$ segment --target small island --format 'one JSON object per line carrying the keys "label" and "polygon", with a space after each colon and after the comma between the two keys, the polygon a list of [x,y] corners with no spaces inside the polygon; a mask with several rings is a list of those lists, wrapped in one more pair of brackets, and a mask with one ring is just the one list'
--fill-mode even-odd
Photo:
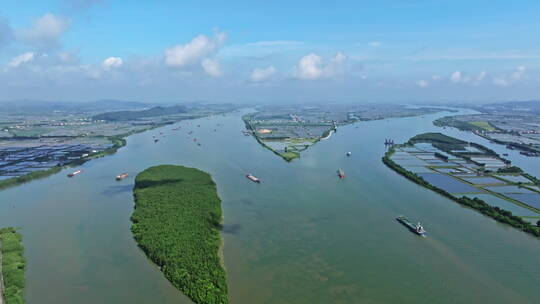
{"label": "small island", "polygon": [[14,228],[0,228],[0,259],[1,263],[0,270],[0,297],[3,296],[4,304],[15,304],[24,303],[24,292],[25,282],[24,273],[26,265],[25,260],[23,255],[24,249],[21,242],[22,238],[21,234]]}
{"label": "small island", "polygon": [[337,131],[338,127],[362,121],[378,120],[387,118],[406,117],[431,114],[441,110],[427,107],[413,108],[405,106],[389,105],[332,105],[321,105],[267,106],[259,107],[257,112],[251,113],[242,117],[246,128],[244,135],[251,135],[263,146],[288,162],[300,157],[301,153],[320,141],[328,139]]}
{"label": "small island", "polygon": [[221,201],[217,194],[216,186],[209,174],[197,169],[171,165],[161,165],[146,169],[137,175],[134,189],[135,209],[131,218],[133,224],[131,229],[138,245],[160,269],[171,283],[196,303],[228,303],[226,275],[220,255],[221,239],[220,233],[222,218]]}
{"label": "small island", "polygon": [[501,157],[495,152],[479,144],[467,142],[438,133],[425,133],[413,137],[407,143],[391,146],[382,159],[387,166],[410,180],[455,201],[460,204],[476,210],[498,221],[534,235],[540,238],[540,184],[537,178],[524,172],[520,167],[511,166],[511,162]]}

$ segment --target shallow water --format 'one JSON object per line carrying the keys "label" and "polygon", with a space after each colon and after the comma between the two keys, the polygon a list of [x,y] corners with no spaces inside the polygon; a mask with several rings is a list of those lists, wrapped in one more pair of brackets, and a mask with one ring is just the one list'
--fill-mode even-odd
{"label": "shallow water", "polygon": [[[420,132],[439,131],[463,139],[470,138],[499,152],[506,149],[468,133],[432,126],[432,120],[445,114],[365,122],[340,128],[330,139],[318,143],[304,152],[299,160],[288,163],[259,145],[252,137],[243,136],[241,113],[181,123],[182,131],[172,131],[170,126],[129,137],[127,146],[114,155],[89,162],[82,166],[84,173],[71,179],[66,178],[67,170],[54,176],[0,192],[0,226],[17,226],[22,228],[28,264],[27,277],[27,303],[185,303],[190,302],[170,285],[135,245],[129,227],[133,202],[131,190],[136,173],[152,165],[167,163],[196,167],[211,173],[217,184],[225,215],[224,248],[231,303],[536,303],[540,295],[540,241],[524,233],[494,221],[407,180],[386,167],[381,161],[386,137],[401,143]],[[416,237],[393,219],[400,214],[422,222],[430,237],[423,239]],[[509,150],[515,164],[540,173],[540,165]],[[252,183],[244,177],[248,171],[262,179],[262,184]],[[120,182],[114,181],[114,176],[127,170],[131,176]],[[337,168],[343,168],[348,177],[340,181],[336,175]],[[162,131],[166,136],[154,145],[152,137]],[[193,136],[203,145],[198,147],[193,141]],[[344,154],[352,150],[351,158]]]}

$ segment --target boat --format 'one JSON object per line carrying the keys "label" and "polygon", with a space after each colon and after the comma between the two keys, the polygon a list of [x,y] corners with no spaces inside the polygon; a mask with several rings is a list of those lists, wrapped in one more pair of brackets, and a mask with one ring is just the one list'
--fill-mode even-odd
{"label": "boat", "polygon": [[122,180],[128,177],[128,173],[123,173],[118,175],[117,175],[115,179],[118,181]]}
{"label": "boat", "polygon": [[74,176],[79,174],[82,173],[82,170],[77,170],[73,172],[68,174],[67,176],[70,177],[74,177]]}
{"label": "boat", "polygon": [[154,143],[157,143],[159,140],[160,139],[154,139]]}
{"label": "boat", "polygon": [[256,183],[260,183],[260,179],[259,179],[253,175],[251,174],[247,174],[246,177],[252,181]]}
{"label": "boat", "polygon": [[424,237],[426,236],[426,232],[423,227],[420,223],[417,223],[416,225],[412,223],[407,219],[403,216],[399,216],[395,219],[399,222],[405,226],[412,232],[420,236]]}
{"label": "boat", "polygon": [[351,152],[347,152],[346,154],[347,156],[351,156],[352,153]]}
{"label": "boat", "polygon": [[343,170],[342,169],[338,169],[337,173],[340,179],[341,179],[345,178],[345,174]]}

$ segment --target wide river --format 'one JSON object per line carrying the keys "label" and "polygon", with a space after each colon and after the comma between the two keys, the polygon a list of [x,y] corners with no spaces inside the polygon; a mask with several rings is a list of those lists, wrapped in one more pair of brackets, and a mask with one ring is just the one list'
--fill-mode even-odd
{"label": "wide river", "polygon": [[[303,153],[300,159],[288,163],[262,147],[251,137],[243,136],[242,112],[225,115],[184,122],[128,137],[128,145],[114,155],[91,161],[82,166],[84,173],[72,178],[65,177],[72,168],[59,174],[0,192],[0,225],[21,227],[27,259],[27,303],[190,303],[187,299],[171,285],[137,247],[131,235],[129,218],[133,208],[132,188],[134,175],[147,167],[159,164],[178,164],[202,169],[212,174],[223,202],[225,220],[224,249],[231,303],[247,304],[264,303],[538,303],[540,299],[540,240],[490,219],[421,187],[396,174],[381,162],[385,137],[401,142],[420,132],[439,131],[465,139],[473,139],[499,152],[505,147],[491,144],[473,134],[433,126],[432,120],[449,113],[359,123],[342,127],[329,139],[318,143]],[[430,236],[424,239],[416,237],[395,221],[395,217],[402,214],[422,221]],[[510,159],[533,174],[540,172],[540,161],[511,152]],[[249,172],[261,178],[262,184],[252,183],[243,176]],[[120,182],[114,180],[115,174],[129,171],[130,177]],[[337,168],[343,168],[348,177],[340,181],[336,175]],[[202,146],[197,146],[187,132],[191,130]],[[166,135],[157,143],[153,144],[152,135]],[[181,131],[172,131],[175,126],[181,126]],[[344,156],[347,151],[353,152],[351,157]]]}

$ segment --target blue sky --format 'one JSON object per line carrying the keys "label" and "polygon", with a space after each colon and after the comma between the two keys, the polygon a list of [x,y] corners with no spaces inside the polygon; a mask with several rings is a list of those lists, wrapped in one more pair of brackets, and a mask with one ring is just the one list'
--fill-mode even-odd
{"label": "blue sky", "polygon": [[540,34],[540,1],[439,1],[435,0],[351,1],[153,1],[99,0],[16,1],[5,0],[0,8],[0,99],[90,100],[104,98],[134,99],[148,101],[281,102],[481,102],[540,99]]}

